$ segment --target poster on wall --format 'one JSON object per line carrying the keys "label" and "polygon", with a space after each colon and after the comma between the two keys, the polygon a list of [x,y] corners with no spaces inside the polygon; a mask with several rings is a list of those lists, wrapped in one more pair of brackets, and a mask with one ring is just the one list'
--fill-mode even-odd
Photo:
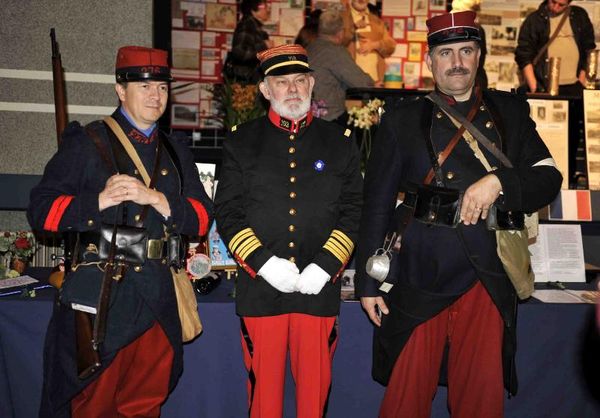
{"label": "poster on wall", "polygon": [[561,173],[563,177],[563,182],[560,189],[568,189],[568,136],[569,104],[567,100],[559,100],[527,99],[530,106],[530,116],[535,121],[537,131],[548,148],[556,163],[558,169]]}
{"label": "poster on wall", "polygon": [[586,153],[586,158],[588,174],[588,188],[591,190],[600,190],[600,90],[583,90],[584,108],[584,121],[585,131]]}

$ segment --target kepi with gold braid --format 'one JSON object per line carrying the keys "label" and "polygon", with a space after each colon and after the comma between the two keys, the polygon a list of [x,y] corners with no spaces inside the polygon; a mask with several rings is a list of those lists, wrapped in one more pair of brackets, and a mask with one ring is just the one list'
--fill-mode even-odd
{"label": "kepi with gold braid", "polygon": [[314,71],[310,67],[308,61],[307,52],[302,46],[295,44],[283,45],[271,48],[258,53],[257,57],[260,62],[260,66],[263,76],[277,76],[298,73],[305,73]]}

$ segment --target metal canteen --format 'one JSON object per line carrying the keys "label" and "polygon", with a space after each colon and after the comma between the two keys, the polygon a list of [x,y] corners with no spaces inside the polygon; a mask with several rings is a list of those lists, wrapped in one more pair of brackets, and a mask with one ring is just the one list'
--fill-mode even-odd
{"label": "metal canteen", "polygon": [[366,271],[368,275],[380,282],[385,281],[390,269],[390,264],[391,258],[389,252],[386,252],[380,249],[372,256],[368,258],[366,265]]}

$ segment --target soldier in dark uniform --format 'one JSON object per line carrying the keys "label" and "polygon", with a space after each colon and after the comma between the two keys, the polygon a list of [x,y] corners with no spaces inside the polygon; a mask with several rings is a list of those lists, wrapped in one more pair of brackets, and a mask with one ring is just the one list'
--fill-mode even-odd
{"label": "soldier in dark uniform", "polygon": [[362,179],[359,169],[359,156],[350,131],[335,124],[311,117],[310,102],[313,83],[305,50],[297,44],[270,49],[258,54],[264,79],[258,87],[271,106],[268,115],[233,128],[224,143],[224,160],[215,200],[217,227],[239,265],[236,292],[236,310],[241,319],[242,344],[248,375],[249,416],[253,418],[281,418],[286,355],[289,347],[292,372],[296,382],[297,416],[301,418],[322,418],[331,383],[331,362],[337,341],[336,318],[339,312],[341,282],[338,278],[353,250],[359,223],[362,189]]}
{"label": "soldier in dark uniform", "polygon": [[[474,83],[480,51],[480,37],[472,11],[437,16],[427,21],[429,52],[425,59],[435,78],[437,93],[460,113],[473,117],[473,124],[507,155],[514,168],[505,167],[484,146],[480,147],[493,169],[489,174],[462,137],[441,167],[444,187],[464,191],[459,224],[454,228],[423,223],[413,218],[405,228],[400,251],[393,255],[388,278],[392,287],[382,287],[366,273],[366,260],[382,245],[395,209],[398,192],[412,190],[415,184],[423,184],[432,162],[448,144],[458,130],[439,107],[426,98],[415,100],[385,114],[375,140],[365,179],[365,203],[362,216],[357,257],[356,291],[366,312],[375,325],[373,377],[388,386],[380,410],[380,417],[429,417],[438,382],[443,357],[447,358],[448,403],[453,417],[501,417],[503,413],[503,384],[513,395],[517,388],[514,363],[515,346],[516,294],[497,255],[495,233],[487,229],[485,220],[492,203],[500,210],[532,212],[552,201],[561,186],[561,176],[529,116],[529,108],[524,99],[506,93],[479,89]],[[429,140],[434,150],[428,152]]]}
{"label": "soldier in dark uniform", "polygon": [[[153,188],[146,187],[132,161],[125,155],[126,168],[115,174],[115,162],[119,157],[112,147],[116,138],[105,122],[96,121],[84,128],[77,121],[66,127],[59,150],[48,162],[41,183],[32,190],[28,215],[31,226],[36,230],[79,233],[80,243],[77,254],[84,253],[79,264],[73,266],[62,287],[47,332],[45,350],[44,385],[40,417],[84,417],[135,416],[158,417],[161,405],[175,385],[182,371],[182,337],[172,277],[166,257],[165,231],[170,234],[204,235],[212,214],[212,205],[202,186],[191,154],[185,145],[167,137],[158,130],[156,122],[165,110],[171,78],[166,51],[130,46],[119,49],[116,62],[116,91],[121,104],[112,115],[138,154],[145,168],[155,179]],[[74,300],[98,301],[98,289],[92,286],[102,278],[102,262],[99,258],[97,233],[102,223],[136,225],[145,207],[147,211],[142,223],[148,234],[148,245],[143,265],[130,266],[118,282],[113,282],[104,343],[100,347],[101,369],[88,378],[79,379],[75,360]]]}

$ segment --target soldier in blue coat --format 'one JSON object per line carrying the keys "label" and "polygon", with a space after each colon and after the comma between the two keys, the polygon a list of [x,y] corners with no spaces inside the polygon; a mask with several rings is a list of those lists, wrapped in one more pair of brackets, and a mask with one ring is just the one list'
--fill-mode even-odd
{"label": "soldier in blue coat", "polygon": [[[513,168],[505,166],[483,146],[479,147],[492,167],[488,172],[462,134],[438,105],[425,98],[411,101],[385,113],[377,134],[365,178],[365,192],[357,255],[356,291],[367,314],[375,325],[373,377],[387,387],[379,417],[429,417],[440,375],[443,358],[447,359],[448,404],[453,417],[500,418],[503,414],[503,384],[513,394],[517,388],[514,363],[517,297],[496,251],[495,231],[487,229],[485,221],[493,204],[500,210],[533,212],[552,201],[559,189],[562,177],[529,116],[529,107],[524,99],[506,93],[480,89],[475,83],[481,40],[473,11],[436,16],[427,22],[429,51],[425,61],[434,75],[437,94],[453,108],[467,118],[512,162]],[[438,177],[443,187],[463,192],[458,225],[432,225],[413,218],[404,231],[399,252],[393,255],[387,281],[393,286],[379,288],[379,282],[366,273],[367,261],[382,245],[394,214],[399,192],[410,192],[430,179],[434,160],[440,166]],[[449,154],[445,152],[453,137],[459,140]],[[417,203],[425,198],[419,191]],[[429,201],[435,209],[436,199]]]}
{"label": "soldier in blue coat", "polygon": [[[75,121],[66,128],[58,152],[48,161],[41,183],[32,190],[28,215],[29,222],[35,230],[78,234],[72,269],[67,275],[59,294],[47,332],[45,347],[44,384],[40,417],[84,417],[135,416],[158,417],[161,405],[175,385],[182,370],[182,336],[172,278],[167,259],[166,235],[205,235],[212,215],[212,204],[202,186],[192,155],[185,145],[165,136],[158,128],[156,122],[165,110],[171,78],[166,51],[129,45],[118,50],[116,65],[116,91],[121,104],[111,116],[140,157],[141,162],[153,179],[152,187],[147,187],[140,172],[122,148],[115,148],[116,136],[104,121],[96,121],[84,128]],[[143,249],[143,263],[129,266],[120,280],[113,282],[106,324],[106,336],[99,350],[102,367],[89,377],[80,378],[76,366],[75,309],[94,312],[105,261],[99,255],[100,241],[98,234],[102,224],[112,225],[116,223],[130,226],[142,223],[148,239]]]}

